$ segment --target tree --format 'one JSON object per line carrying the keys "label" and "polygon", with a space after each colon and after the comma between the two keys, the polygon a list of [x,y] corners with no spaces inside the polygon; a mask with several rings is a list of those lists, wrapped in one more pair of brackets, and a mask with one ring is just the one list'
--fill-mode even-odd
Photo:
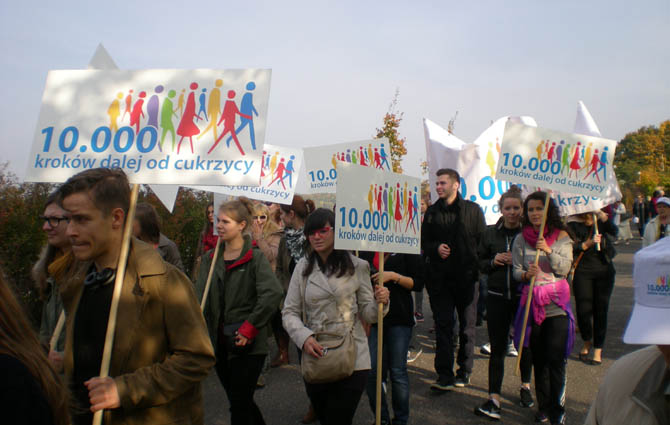
{"label": "tree", "polygon": [[670,187],[670,120],[661,123],[658,128],[654,126],[643,127],[634,132],[627,134],[620,142],[617,148],[614,162],[617,178],[622,186],[633,192],[638,191],[650,195],[657,186]]}
{"label": "tree", "polygon": [[397,111],[399,92],[397,88],[395,94],[387,112],[384,117],[382,129],[377,128],[375,138],[385,138],[389,139],[392,170],[397,173],[402,173],[402,158],[407,154],[407,150],[405,146],[406,139],[400,136],[398,130],[404,113]]}

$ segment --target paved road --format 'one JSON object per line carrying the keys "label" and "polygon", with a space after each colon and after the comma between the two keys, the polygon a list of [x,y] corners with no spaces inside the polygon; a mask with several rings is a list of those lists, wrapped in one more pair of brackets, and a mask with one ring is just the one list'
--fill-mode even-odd
{"label": "paved road", "polygon": [[[434,354],[433,335],[428,331],[432,324],[432,317],[426,296],[424,302],[425,322],[418,325],[416,329],[419,342],[424,351],[417,361],[409,365],[411,401],[410,424],[432,425],[489,423],[488,421],[473,414],[473,409],[486,400],[488,383],[487,377],[488,357],[481,355],[477,347],[471,386],[453,392],[436,394],[430,390],[429,385],[436,377],[433,367]],[[603,366],[588,366],[576,358],[581,345],[581,340],[577,334],[574,352],[568,360],[567,412],[568,424],[582,424],[602,378],[613,361],[639,347],[624,345],[622,338],[633,303],[632,271],[633,253],[641,247],[640,240],[634,240],[629,246],[619,245],[615,263],[617,271],[616,286],[610,303],[608,333],[603,355]],[[266,376],[267,386],[257,391],[255,397],[268,425],[298,424],[308,405],[308,401],[296,362],[295,350],[291,352],[292,365],[270,370]],[[519,379],[512,374],[516,359],[506,358],[506,373],[502,392],[503,424],[533,424],[534,409],[523,409],[517,406]],[[216,377],[213,373],[204,383],[206,424],[230,425],[227,399]],[[367,397],[363,395],[354,420],[355,425],[368,425],[374,422],[374,417],[370,410]],[[485,325],[477,329],[477,345],[487,341]]]}

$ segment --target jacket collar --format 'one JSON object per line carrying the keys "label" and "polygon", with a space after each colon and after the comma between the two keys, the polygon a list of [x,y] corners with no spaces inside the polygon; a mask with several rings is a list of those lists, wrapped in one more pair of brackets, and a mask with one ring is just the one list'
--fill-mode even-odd
{"label": "jacket collar", "polygon": [[[244,235],[244,241],[240,256],[236,259],[234,263],[225,266],[226,271],[229,271],[235,268],[247,263],[251,261],[253,257],[253,249],[257,246],[256,242],[251,239],[250,235]],[[225,246],[223,241],[219,250],[219,255],[221,263],[224,264],[223,259],[223,254]]]}
{"label": "jacket collar", "polygon": [[642,377],[636,387],[631,396],[634,401],[648,411],[653,413],[659,423],[665,423],[666,419],[665,395],[664,392],[670,378],[670,370],[666,364],[664,357],[659,352],[659,355]]}

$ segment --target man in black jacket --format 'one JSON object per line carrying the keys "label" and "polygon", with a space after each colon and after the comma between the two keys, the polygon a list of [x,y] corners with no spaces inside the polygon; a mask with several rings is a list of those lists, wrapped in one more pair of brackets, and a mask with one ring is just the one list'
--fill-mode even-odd
{"label": "man in black jacket", "polygon": [[[477,204],[463,199],[458,192],[460,185],[460,175],[453,169],[439,169],[437,173],[436,191],[440,199],[426,211],[422,228],[422,246],[427,267],[427,276],[426,285],[435,322],[437,348],[434,366],[439,378],[430,387],[439,391],[447,391],[457,387],[463,387],[469,384],[473,365],[477,294],[478,267],[477,246],[486,226],[483,212]],[[454,356],[453,345],[455,312],[458,314],[459,330],[458,371],[455,376],[453,370]]]}

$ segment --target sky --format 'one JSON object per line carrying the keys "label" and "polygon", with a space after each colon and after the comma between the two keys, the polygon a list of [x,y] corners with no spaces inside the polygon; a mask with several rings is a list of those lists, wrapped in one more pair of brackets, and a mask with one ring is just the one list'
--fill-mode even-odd
{"label": "sky", "polygon": [[540,127],[572,132],[578,101],[584,101],[605,138],[620,140],[626,133],[670,119],[670,0],[643,0],[636,2],[613,0],[544,2],[540,1],[344,1],[242,2],[126,1],[104,2],[76,1],[45,2],[25,1],[0,3],[0,79],[3,85],[0,107],[0,162],[10,161],[10,170],[22,178],[35,131],[46,75],[50,69],[84,69],[101,42],[121,69],[182,68],[272,68],[266,142],[282,146],[307,147],[362,140],[375,136],[397,88],[399,92],[397,109],[404,114],[400,134],[407,139],[408,152],[403,164],[406,174],[420,176],[420,163],[425,157],[422,117],[428,118],[445,127],[457,111],[454,134],[466,142],[473,141],[492,121],[507,115],[532,115]]}

